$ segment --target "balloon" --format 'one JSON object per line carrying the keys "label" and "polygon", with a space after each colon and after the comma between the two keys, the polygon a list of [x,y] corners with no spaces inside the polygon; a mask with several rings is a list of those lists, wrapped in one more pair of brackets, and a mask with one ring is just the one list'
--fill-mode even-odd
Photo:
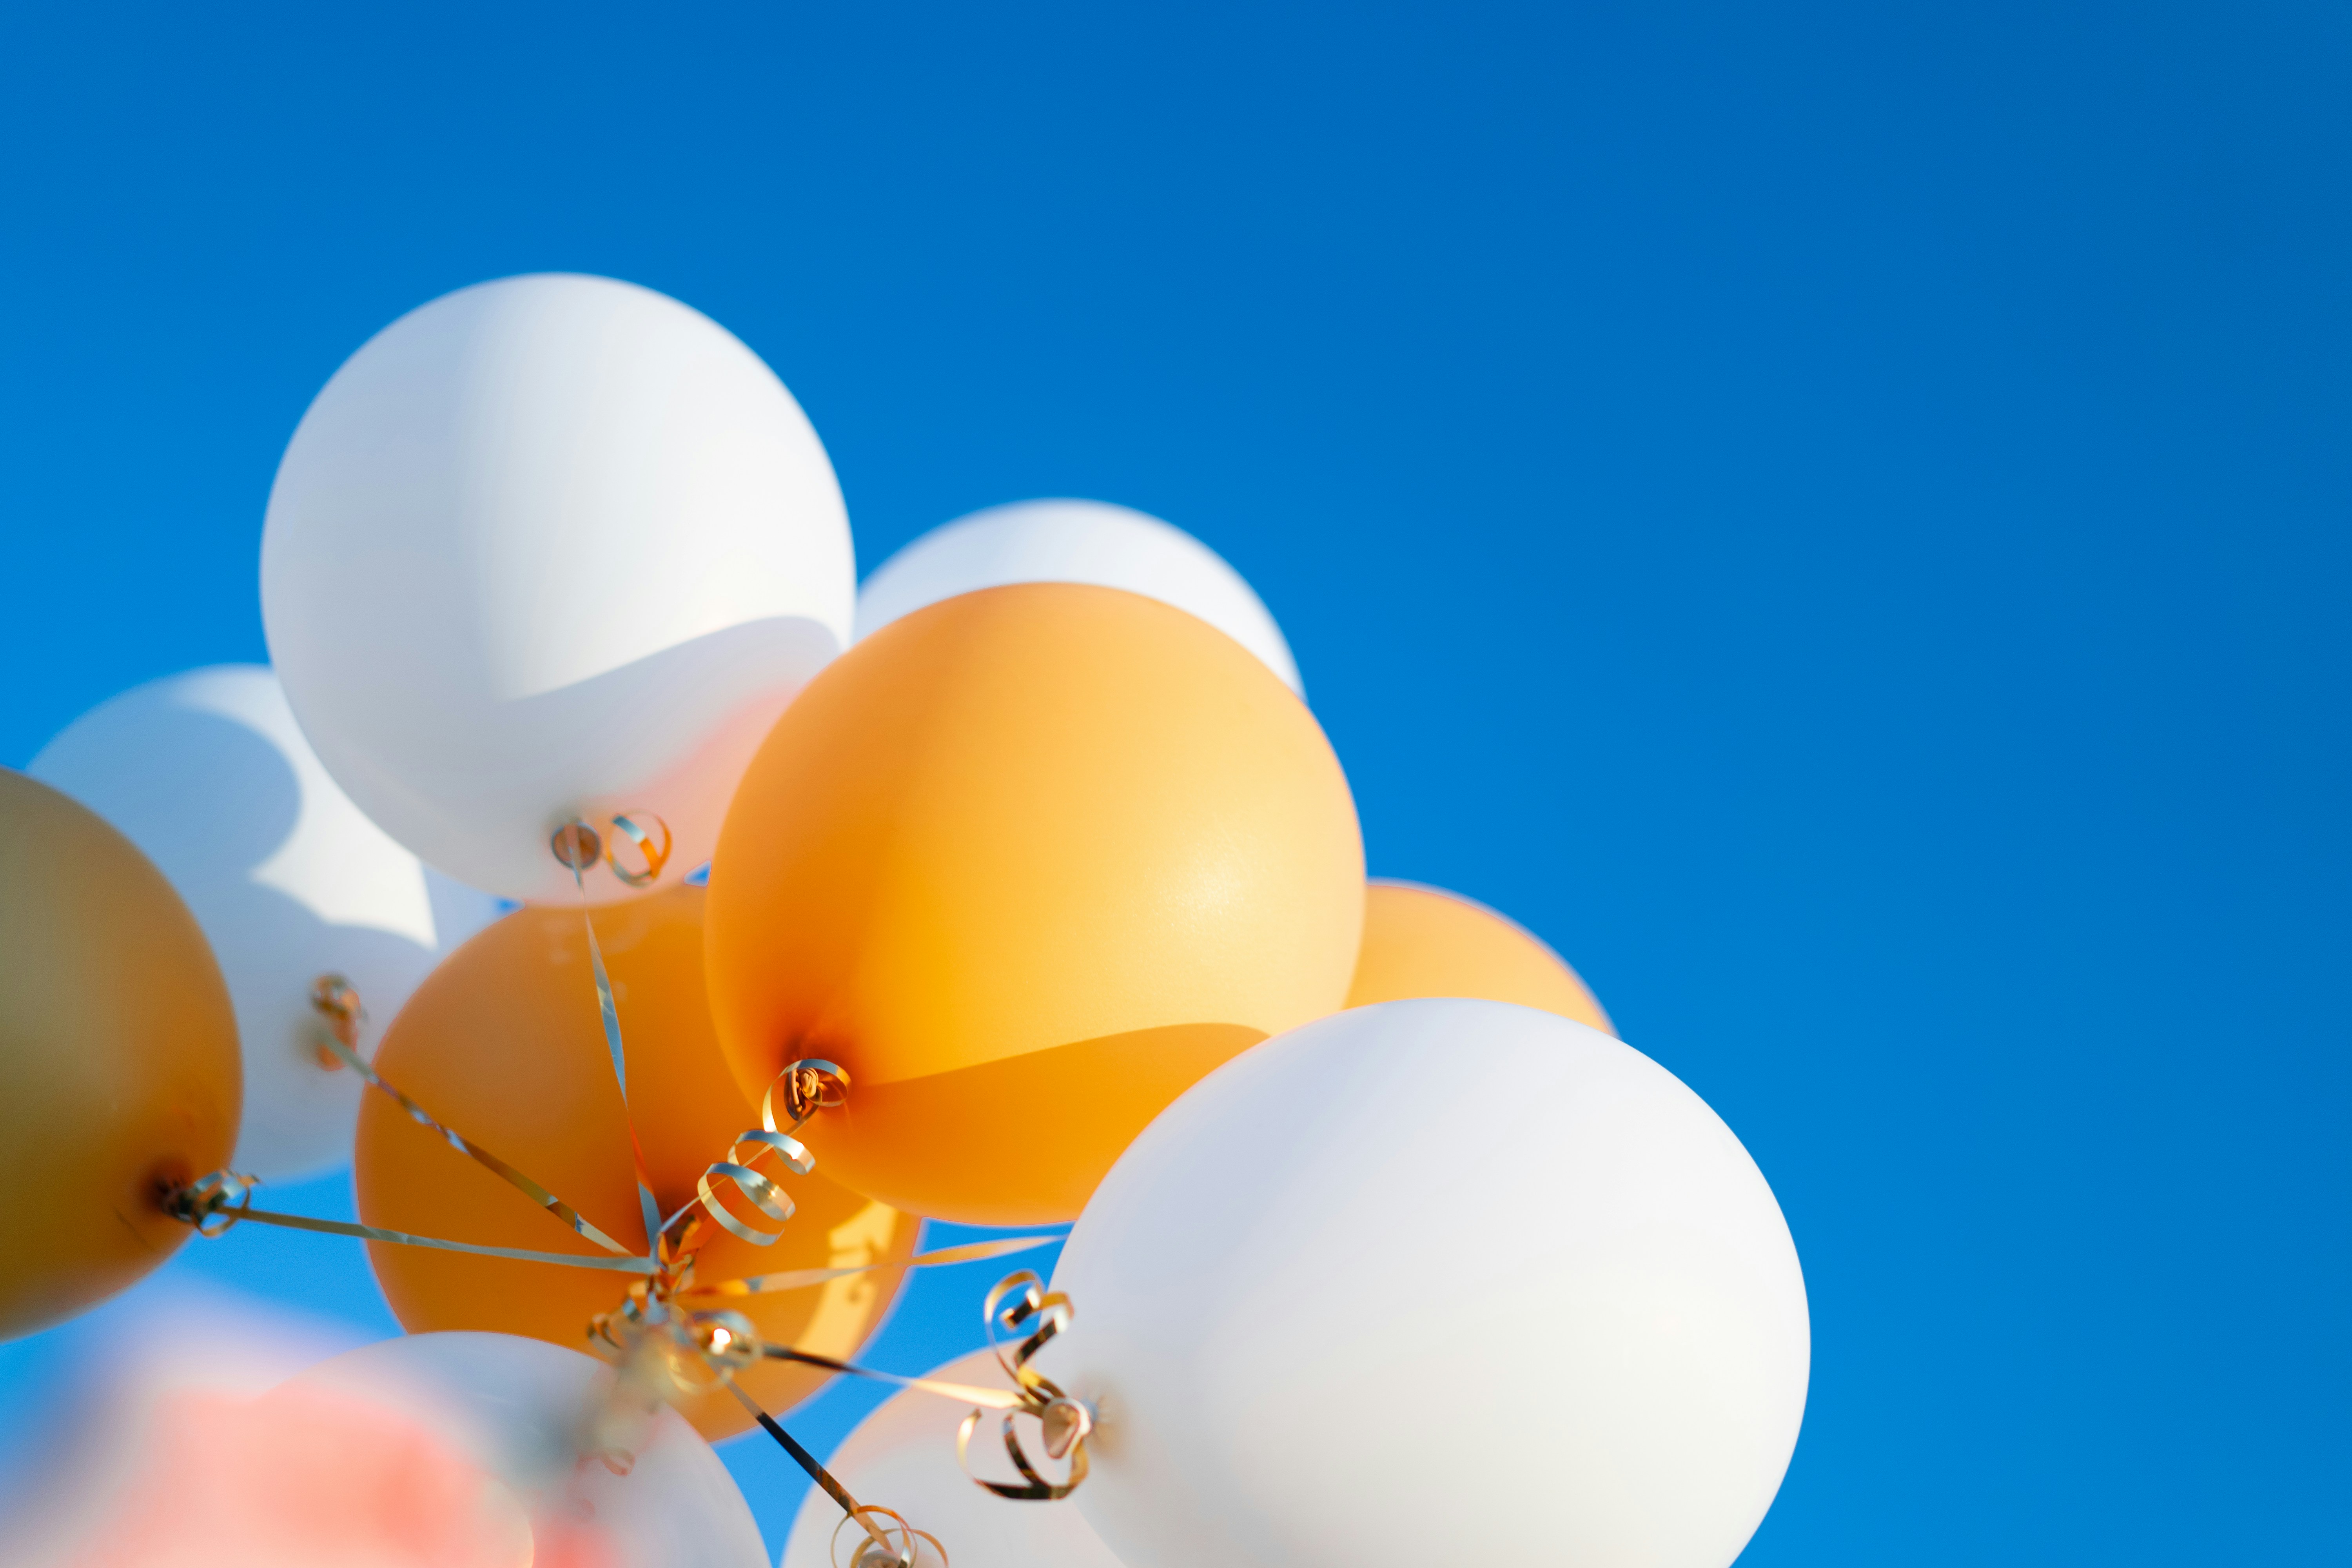
{"label": "balloon", "polygon": [[315,1174],[348,1161],[361,1087],[356,1074],[322,1064],[319,1044],[327,1024],[310,1000],[318,979],[337,973],[351,982],[363,1003],[358,1046],[362,1056],[437,957],[498,915],[498,901],[426,868],[367,819],[334,784],[304,742],[275,678],[265,667],[221,666],[159,679],[111,699],[74,721],[35,756],[28,772],[100,813],[163,871],[201,924],[229,987],[242,1045],[246,1106],[233,1168],[276,1183]]}
{"label": "balloon", "polygon": [[1156,518],[1127,508],[1087,500],[1041,500],[992,507],[942,525],[905,546],[873,573],[858,594],[855,634],[860,639],[925,605],[976,589],[1030,582],[1085,583],[1141,594],[1191,613],[1240,642],[1302,697],[1304,689],[1287,643],[1259,597],[1227,563],[1191,535]]}
{"label": "balloon", "polygon": [[1615,1031],[1605,1013],[1577,973],[1537,937],[1503,915],[1458,894],[1408,882],[1374,879],[1368,887],[1362,946],[1346,1005],[1349,1007],[1420,997],[1467,997],[1514,1003],[1551,1012],[1611,1034]]}
{"label": "balloon", "polygon": [[[318,757],[362,810],[423,858],[462,880],[518,900],[572,899],[572,875],[550,854],[549,836],[576,816],[607,836],[613,814],[656,816],[669,837],[667,883],[704,862],[742,765],[793,693],[848,641],[856,585],[845,510],[827,458],[794,399],[751,350],[697,311],[645,289],[600,278],[541,274],[476,285],[432,301],[385,328],[345,363],[309,408],[279,466],[264,529],[261,595],[272,659]],[[619,900],[637,890],[609,868],[589,869],[591,897]],[[663,833],[639,820],[657,850]]]}
{"label": "balloon", "polygon": [[191,1232],[161,1206],[169,1189],[224,1166],[236,1137],[241,1091],[235,1019],[228,994],[197,923],[160,871],[94,813],[26,775],[0,769],[0,1189],[6,1196],[5,1244],[0,1244],[0,1339],[26,1334],[83,1310],[139,1279],[175,1251]]}
{"label": "balloon", "polygon": [[1809,1373],[1809,1321],[1799,1259],[1772,1193],[1735,1136],[1695,1094],[1648,1058],[1588,1026],[1505,1003],[1450,999],[1394,1002],[1324,1017],[1245,1055],[1206,1079],[1145,1131],[1105,1181],[1066,1244],[1053,1286],[1069,1295],[1075,1321],[1032,1364],[1098,1414],[1089,1476],[1072,1499],[1129,1568],[1202,1563],[1371,1567],[1540,1560],[1611,1568],[1724,1568],[1738,1556],[1773,1499],[1799,1432]]}
{"label": "balloon", "polygon": [[[376,1062],[384,1078],[444,1122],[537,1181],[621,1244],[642,1251],[646,1240],[629,1155],[632,1125],[664,1216],[695,1198],[698,1179],[759,1116],[734,1086],[712,1034],[702,979],[702,889],[688,886],[595,913],[596,931],[614,987],[628,1071],[627,1121],[604,1040],[581,911],[526,907],[467,942],[425,982],[386,1036]],[[418,1236],[495,1246],[605,1257],[501,1178],[412,1121],[388,1096],[371,1093],[361,1109],[355,1165],[358,1208],[364,1223]],[[621,1306],[633,1276],[369,1242],[372,1263],[394,1315],[412,1331],[484,1329],[582,1349],[591,1318]],[[797,1209],[774,1245],[758,1248],[705,1221],[696,1279],[701,1285],[771,1272],[863,1266],[911,1257],[919,1223],[824,1179],[817,1174],[780,1177]],[[690,1303],[744,1310],[771,1342],[850,1359],[886,1316],[903,1274],[891,1268],[791,1292]],[[811,1368],[770,1360],[738,1374],[739,1383],[773,1412],[804,1399],[827,1375]],[[691,1399],[681,1408],[713,1440],[750,1427],[752,1418],[722,1391]]]}
{"label": "balloon", "polygon": [[[958,1568],[1121,1568],[1076,1510],[1068,1506],[1003,1499],[973,1483],[956,1458],[956,1430],[970,1407],[937,1394],[911,1388],[894,1396],[864,1419],[826,1462],[826,1468],[859,1504],[892,1509],[915,1530],[934,1536]],[[866,1537],[825,1492],[812,1486],[796,1517],[779,1568],[835,1568],[832,1551],[836,1525],[842,1525],[842,1558],[847,1558],[852,1540]],[[926,1374],[933,1379],[1012,1390],[993,1353],[983,1349],[951,1362]],[[944,1568],[938,1552],[917,1536],[917,1568]],[[992,1479],[1017,1479],[999,1451]],[[976,1439],[975,1456],[985,1462],[988,1436]],[[896,1542],[898,1527],[880,1520]]]}
{"label": "balloon", "polygon": [[588,1355],[500,1333],[452,1332],[413,1335],[362,1347],[317,1365],[259,1403],[265,1412],[277,1401],[332,1393],[425,1422],[530,1506],[538,1552],[524,1553],[523,1563],[570,1568],[765,1568],[765,1548],[751,1511],[722,1461],[675,1411],[659,1412],[625,1473],[577,1456],[577,1444],[612,1373]]}
{"label": "balloon", "polygon": [[[534,1568],[533,1522],[520,1498],[432,1423],[341,1392],[294,1386],[257,1400],[215,1391],[177,1390],[158,1399],[121,1479],[85,1504],[92,1529],[68,1559],[74,1568],[290,1568],[310,1564],[364,1565],[368,1568]],[[66,1485],[82,1482],[82,1474],[68,1469]]]}
{"label": "balloon", "polygon": [[819,1113],[804,1137],[834,1178],[899,1207],[961,1222],[1002,1225],[1069,1220],[1133,1134],[1201,1075],[1260,1039],[1341,1005],[1360,938],[1361,841],[1344,774],[1308,710],[1240,646],[1193,617],[1142,596],[1090,585],[1028,584],[983,590],[926,607],[858,646],[811,686],[779,722],[738,790],[713,866],[708,941],[713,1015],[738,1081],[749,1091],[793,1058],[824,1058],[849,1069],[848,1107]]}

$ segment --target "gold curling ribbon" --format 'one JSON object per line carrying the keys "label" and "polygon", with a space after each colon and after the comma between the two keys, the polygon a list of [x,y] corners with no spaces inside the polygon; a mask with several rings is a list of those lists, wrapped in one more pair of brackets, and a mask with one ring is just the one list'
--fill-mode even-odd
{"label": "gold curling ribbon", "polygon": [[[960,1426],[957,1442],[958,1460],[970,1477],[969,1446],[986,1408],[1003,1412],[1003,1436],[1009,1458],[1024,1480],[1016,1484],[971,1477],[980,1487],[1013,1500],[1052,1500],[1068,1497],[1089,1473],[1085,1444],[1095,1425],[1095,1411],[1028,1366],[1028,1362],[1070,1323],[1074,1310],[1066,1294],[1046,1292],[1038,1275],[1024,1269],[1003,1279],[990,1293],[982,1308],[992,1350],[1016,1388],[1006,1390],[885,1373],[810,1352],[763,1344],[762,1355],[941,1395],[975,1406]],[[1029,1458],[1016,1433],[1015,1419],[1025,1416],[1038,1420],[1047,1458],[1068,1462],[1063,1481],[1049,1481]],[[1010,1347],[998,1342],[998,1331],[1025,1335]]]}
{"label": "gold curling ribbon", "polygon": [[[793,1174],[807,1175],[814,1170],[814,1157],[792,1133],[820,1110],[845,1105],[850,1086],[847,1070],[834,1062],[808,1058],[786,1065],[761,1097],[762,1127],[740,1133],[722,1160],[710,1164],[698,1179],[698,1196],[661,1223],[665,1234],[698,1205],[729,1232],[755,1247],[772,1245],[783,1232],[758,1229],[730,1213],[721,1198],[718,1183],[730,1184],[740,1196],[780,1228],[792,1218],[796,1207],[779,1184],[756,1166],[772,1153]],[[778,1124],[778,1092],[790,1122],[781,1129]]]}
{"label": "gold curling ribbon", "polygon": [[[960,1426],[957,1443],[958,1462],[976,1483],[998,1496],[1015,1500],[1054,1500],[1067,1497],[1086,1479],[1088,1469],[1085,1443],[1095,1424],[1095,1412],[1085,1402],[1073,1398],[1026,1363],[1068,1325],[1074,1310],[1063,1292],[1046,1293],[1042,1279],[1024,1269],[1003,1279],[990,1293],[983,1306],[983,1317],[997,1360],[1020,1388],[1018,1407],[1007,1410],[1001,1425],[1006,1453],[1024,1479],[1020,1485],[992,1481],[971,1475],[967,1448],[982,1419],[982,1408],[973,1409]],[[1044,1447],[1049,1458],[1068,1461],[1066,1479],[1058,1483],[1048,1481],[1030,1461],[1015,1430],[1016,1418],[1026,1415],[1040,1421]],[[999,1331],[1025,1336],[1009,1348],[998,1342]]]}
{"label": "gold curling ribbon", "polygon": [[[917,1560],[913,1542],[917,1537],[929,1543],[943,1566],[949,1563],[948,1553],[937,1538],[927,1531],[913,1529],[907,1520],[894,1510],[874,1505],[862,1505],[845,1516],[835,1528],[828,1548],[828,1560],[841,1568],[839,1551],[842,1531],[854,1522],[864,1525],[872,1539],[859,1543],[845,1568],[912,1568]],[[877,1516],[895,1521],[900,1544],[894,1549],[888,1542],[889,1526],[882,1526],[877,1533],[872,1520]]]}
{"label": "gold curling ribbon", "polygon": [[665,821],[651,813],[646,815],[658,834],[658,843],[629,815],[617,815],[611,819],[614,827],[635,845],[645,860],[645,869],[634,872],[623,866],[616,855],[616,841],[608,839],[603,847],[605,862],[615,876],[626,885],[635,888],[649,887],[658,879],[672,851],[672,837]]}
{"label": "gold curling ribbon", "polygon": [[1057,1234],[1005,1238],[969,1244],[917,1255],[900,1263],[887,1261],[849,1267],[785,1271],[684,1288],[679,1294],[740,1296],[785,1292],[821,1285],[838,1279],[882,1268],[934,1267],[993,1258],[1065,1240],[1064,1235]]}
{"label": "gold curling ribbon", "polygon": [[[358,1054],[354,1047],[359,1012],[357,993],[342,975],[322,975],[313,987],[313,1004],[328,1019],[331,1027],[323,1047],[372,1087],[391,1097],[415,1122],[496,1173],[578,1234],[617,1256],[631,1257],[634,1250],[615,1241],[541,1184],[433,1117],[413,1100],[383,1078]],[[503,1248],[460,1248],[506,1256]],[[530,1254],[534,1258],[563,1258],[562,1254]],[[316,1222],[310,1229],[334,1222]],[[452,1247],[458,1244],[425,1243]],[[638,1272],[652,1272],[649,1265]]]}

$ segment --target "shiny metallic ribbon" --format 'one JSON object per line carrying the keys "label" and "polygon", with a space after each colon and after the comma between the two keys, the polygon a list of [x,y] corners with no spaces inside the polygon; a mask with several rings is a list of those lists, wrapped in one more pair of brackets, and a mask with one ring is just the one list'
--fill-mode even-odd
{"label": "shiny metallic ribbon", "polygon": [[[727,1231],[755,1247],[772,1245],[783,1232],[757,1229],[729,1212],[714,1183],[726,1182],[762,1215],[781,1227],[796,1211],[792,1199],[775,1181],[756,1168],[760,1161],[773,1153],[793,1174],[806,1175],[814,1170],[814,1156],[792,1134],[819,1110],[845,1105],[849,1089],[847,1069],[829,1061],[808,1058],[787,1064],[762,1096],[762,1127],[741,1132],[730,1147],[726,1158],[709,1165],[698,1180],[698,1196],[662,1222],[666,1233],[698,1205]],[[777,1095],[782,1089],[789,1125],[778,1127]]]}
{"label": "shiny metallic ribbon", "polygon": [[[1020,1388],[1018,1408],[1008,1409],[1002,1421],[1003,1440],[1010,1459],[1024,1480],[1017,1485],[971,1477],[968,1458],[969,1444],[982,1419],[982,1408],[973,1409],[960,1426],[957,1441],[958,1462],[976,1483],[999,1496],[1016,1500],[1055,1500],[1066,1497],[1085,1481],[1088,1469],[1085,1443],[1095,1424],[1095,1413],[1089,1405],[1073,1398],[1026,1363],[1070,1323],[1073,1309],[1064,1293],[1046,1293],[1042,1279],[1024,1269],[1003,1279],[990,1293],[983,1306],[983,1318],[997,1360]],[[1024,1415],[1041,1422],[1044,1447],[1049,1458],[1068,1460],[1066,1479],[1058,1483],[1047,1480],[1031,1462],[1016,1434],[1015,1420]],[[1025,1336],[1009,1348],[998,1341],[999,1331]]]}
{"label": "shiny metallic ribbon", "polygon": [[672,852],[672,837],[665,821],[649,813],[644,814],[658,834],[658,843],[629,815],[617,815],[611,819],[613,826],[637,847],[646,862],[644,870],[634,872],[622,865],[615,852],[616,843],[607,838],[603,850],[605,862],[615,877],[633,889],[651,886],[658,879]]}
{"label": "shiny metallic ribbon", "polygon": [[[859,1551],[857,1561],[876,1567],[913,1568],[913,1546],[900,1518],[902,1542],[895,1548],[871,1516],[890,1511],[860,1505],[818,1460],[734,1381],[734,1374],[767,1352],[754,1323],[734,1310],[679,1311],[656,1288],[634,1287],[624,1307],[593,1320],[590,1335],[593,1344],[614,1352],[618,1370],[604,1410],[592,1422],[590,1443],[600,1452],[628,1451],[632,1421],[647,1391],[663,1397],[693,1396],[725,1387],[844,1511],[845,1521],[856,1521],[867,1533],[869,1544]],[[678,1260],[690,1276],[691,1254]]]}
{"label": "shiny metallic ribbon", "polygon": [[[323,1047],[372,1087],[391,1097],[415,1122],[499,1176],[581,1236],[621,1257],[633,1258],[633,1249],[616,1241],[535,1181],[436,1119],[408,1096],[384,1079],[356,1051],[357,995],[348,981],[338,975],[320,976],[313,990],[313,1004],[328,1019],[331,1029]],[[425,1243],[404,1237],[407,1245],[428,1245],[507,1256],[507,1249],[460,1247],[454,1243]],[[534,1258],[567,1258],[560,1254],[529,1254]],[[305,1228],[316,1228],[332,1222],[318,1222]],[[651,1265],[630,1271],[652,1272]]]}
{"label": "shiny metallic ribbon", "polygon": [[[836,1525],[829,1542],[828,1558],[838,1568],[912,1568],[917,1559],[913,1542],[918,1538],[929,1543],[943,1566],[950,1559],[940,1540],[927,1531],[914,1529],[903,1516],[889,1509],[873,1505],[862,1505],[848,1512]],[[854,1522],[866,1528],[871,1540],[860,1543],[847,1564],[842,1564],[839,1555],[842,1531]],[[889,1542],[890,1527],[875,1524],[877,1517],[895,1521],[900,1543],[894,1549]]]}
{"label": "shiny metallic ribbon", "polygon": [[917,1255],[898,1264],[888,1260],[857,1266],[784,1271],[706,1284],[689,1284],[678,1289],[679,1296],[700,1295],[740,1296],[779,1293],[824,1284],[834,1279],[883,1268],[934,1267],[993,1258],[1064,1240],[1059,1234],[1003,1238],[963,1245]]}
{"label": "shiny metallic ribbon", "polygon": [[653,1260],[629,1256],[602,1258],[465,1243],[416,1236],[375,1226],[255,1209],[250,1206],[251,1192],[259,1180],[225,1170],[208,1174],[166,1195],[165,1211],[206,1237],[219,1237],[242,1221],[351,1237],[361,1239],[559,1266],[649,1275],[656,1269]]}
{"label": "shiny metallic ribbon", "polygon": [[[763,1344],[758,1352],[764,1356],[938,1394],[976,1406],[959,1426],[956,1454],[969,1477],[968,1447],[986,1408],[1003,1412],[1003,1436],[1010,1458],[1024,1480],[1017,1484],[970,1478],[998,1496],[1016,1500],[1053,1500],[1066,1497],[1083,1482],[1089,1469],[1084,1443],[1095,1426],[1094,1410],[1028,1366],[1028,1362],[1072,1321],[1072,1307],[1065,1294],[1045,1292],[1039,1276],[1024,1269],[1003,1279],[989,1294],[982,1310],[992,1350],[1016,1388],[1006,1390],[880,1372],[812,1352]],[[1065,1480],[1048,1480],[1030,1460],[1016,1434],[1015,1420],[1025,1415],[1040,1422],[1046,1457],[1069,1464]],[[1010,1346],[998,1342],[998,1331],[1025,1336]]]}
{"label": "shiny metallic ribbon", "polygon": [[[653,1195],[642,1150],[628,1107],[626,1067],[617,1008],[584,889],[584,869],[596,859],[604,841],[593,827],[577,818],[551,835],[549,846],[556,859],[572,872],[582,903],[582,910],[603,1026],[615,1083],[621,1096],[642,1220],[647,1236],[648,1257],[656,1253],[662,1227],[659,1208]],[[662,834],[661,858],[667,858],[669,836],[666,824],[649,815]],[[626,831],[644,847],[646,835],[631,821]],[[648,883],[657,875],[661,862],[648,855],[653,869],[645,879]],[[643,884],[624,874],[623,879],[634,886]],[[616,874],[622,874],[617,859],[610,861]],[[630,819],[614,818],[616,826]]]}

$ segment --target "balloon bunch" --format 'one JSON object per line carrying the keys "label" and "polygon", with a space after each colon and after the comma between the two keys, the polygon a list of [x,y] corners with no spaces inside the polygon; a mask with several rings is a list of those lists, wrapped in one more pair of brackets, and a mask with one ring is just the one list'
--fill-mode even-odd
{"label": "balloon bunch", "polygon": [[[464,289],[394,321],[337,371],[296,430],[268,502],[260,590],[274,669],[204,670],[117,698],[0,784],[0,1133],[9,1140],[17,1242],[0,1263],[0,1332],[24,1332],[119,1290],[186,1237],[254,1222],[357,1236],[411,1333],[515,1336],[601,1355],[614,1369],[567,1440],[575,1461],[628,1473],[671,1409],[708,1439],[760,1426],[818,1483],[790,1562],[943,1563],[942,1527],[971,1530],[968,1563],[1417,1563],[1521,1556],[1535,1501],[1567,1561],[1727,1563],[1763,1515],[1795,1440],[1809,1347],[1801,1272],[1776,1204],[1737,1140],[1687,1089],[1624,1045],[1574,972],[1508,920],[1440,889],[1368,880],[1353,797],[1274,621],[1232,568],[1179,530],[1127,510],[1066,500],[993,509],[935,531],[856,587],[846,515],[825,452],[793,397],[751,351],[706,318],[652,291],[594,278],[540,275]],[[1015,1253],[1053,1235],[916,1253],[919,1220],[1074,1228],[1054,1281],[1014,1274],[982,1305],[995,1355],[901,1379],[856,1363],[909,1268]],[[842,1372],[908,1385],[828,1469],[775,1416]],[[273,1212],[257,1186],[352,1157],[357,1224]],[[857,1500],[866,1476],[906,1490],[906,1513]],[[968,1410],[949,1437],[901,1401]]]}

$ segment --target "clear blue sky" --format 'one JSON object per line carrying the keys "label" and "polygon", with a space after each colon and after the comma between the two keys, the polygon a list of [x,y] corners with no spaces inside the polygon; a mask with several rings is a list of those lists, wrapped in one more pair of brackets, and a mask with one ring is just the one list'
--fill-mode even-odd
{"label": "clear blue sky", "polygon": [[[255,563],[272,468],[309,396],[368,333],[442,290],[523,269],[602,271],[674,293],[743,336],[797,392],[834,455],[865,565],[962,510],[1038,493],[1099,496],[1167,516],[1227,555],[1278,616],[1359,795],[1373,869],[1463,889],[1528,922],[1583,970],[1631,1039],[1694,1085],[1746,1140],[1786,1207],[1812,1291],[1815,1372],[1803,1439],[1748,1564],[2314,1562],[2341,1557],[2347,1400],[2347,501],[2352,501],[2352,17],[2323,5],[1480,6],[652,7],[8,7],[0,21],[0,493],[14,594],[0,624],[0,761],[19,764],[74,714],[131,682],[204,662],[263,658]],[[901,1363],[975,1337],[953,1291],[901,1318]]]}

